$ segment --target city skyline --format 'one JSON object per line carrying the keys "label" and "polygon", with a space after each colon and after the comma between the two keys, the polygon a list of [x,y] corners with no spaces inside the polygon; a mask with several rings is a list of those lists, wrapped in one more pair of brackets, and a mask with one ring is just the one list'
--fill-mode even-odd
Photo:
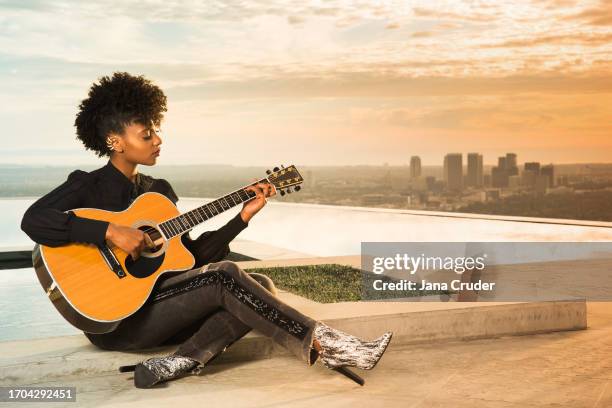
{"label": "city skyline", "polygon": [[423,166],[440,163],[446,151],[464,150],[466,145],[484,155],[484,164],[511,150],[527,161],[557,163],[609,163],[612,150],[612,24],[609,2],[596,0],[580,2],[553,0],[469,4],[456,1],[307,2],[299,3],[276,0],[230,4],[171,0],[162,3],[114,1],[103,4],[52,0],[45,2],[3,1],[0,5],[0,114],[4,135],[0,163],[103,164],[104,160],[83,149],[75,137],[73,124],[77,107],[96,78],[119,71],[145,75],[165,90],[169,109],[163,127],[164,144],[158,164],[220,164],[272,166],[281,161],[311,165],[406,164],[411,155],[419,154]]}

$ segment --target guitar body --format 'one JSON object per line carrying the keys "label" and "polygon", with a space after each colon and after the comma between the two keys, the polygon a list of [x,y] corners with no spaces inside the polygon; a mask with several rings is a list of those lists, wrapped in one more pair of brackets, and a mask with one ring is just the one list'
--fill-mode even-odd
{"label": "guitar body", "polygon": [[86,244],[70,244],[58,247],[36,245],[33,254],[34,267],[40,282],[58,311],[74,326],[86,332],[101,333],[112,331],[121,320],[136,312],[146,301],[160,275],[166,272],[191,269],[195,263],[193,255],[184,247],[179,236],[167,240],[161,232],[158,224],[180,214],[173,202],[161,194],[153,192],[141,194],[125,211],[115,212],[91,208],[71,210],[78,216],[106,221],[121,225],[139,228],[148,233],[156,244],[156,248],[143,251],[137,260],[133,261],[129,254],[117,247],[112,247],[110,243],[103,247]]}

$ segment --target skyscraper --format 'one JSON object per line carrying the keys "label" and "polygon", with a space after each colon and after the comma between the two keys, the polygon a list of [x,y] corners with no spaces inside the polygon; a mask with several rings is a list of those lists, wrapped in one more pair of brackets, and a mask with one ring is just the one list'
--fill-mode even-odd
{"label": "skyscraper", "polygon": [[499,188],[508,186],[508,176],[506,172],[505,168],[501,168],[500,166],[494,166],[491,170],[491,183],[492,187],[496,187]]}
{"label": "skyscraper", "polygon": [[526,162],[524,165],[524,170],[522,176],[522,184],[527,187],[534,188],[536,185],[536,181],[540,173],[540,162]]}
{"label": "skyscraper", "polygon": [[505,162],[506,166],[506,171],[508,175],[509,176],[518,175],[519,173],[517,163],[517,155],[513,153],[507,153]]}
{"label": "skyscraper", "polygon": [[508,187],[508,175],[506,170],[506,166],[507,160],[506,156],[502,156],[498,158],[498,165],[491,168],[491,183],[493,187]]}
{"label": "skyscraper", "polygon": [[456,191],[461,191],[463,188],[463,178],[462,153],[450,153],[445,156],[444,161],[444,179],[446,183],[449,190]]}
{"label": "skyscraper", "polygon": [[474,187],[481,187],[483,184],[483,155],[476,153],[468,153],[467,160],[468,158],[467,168],[467,172],[466,185]]}
{"label": "skyscraper", "polygon": [[542,166],[540,170],[540,174],[543,175],[547,176],[549,181],[548,184],[549,187],[554,187],[555,185],[554,172],[554,166],[551,164],[543,166]]}
{"label": "skyscraper", "polygon": [[533,171],[536,175],[540,174],[540,163],[538,162],[526,162],[524,165],[524,170],[527,171]]}
{"label": "skyscraper", "polygon": [[410,179],[414,179],[421,176],[421,161],[419,156],[412,156],[410,160]]}
{"label": "skyscraper", "polygon": [[517,155],[513,153],[507,153],[506,156],[502,156],[498,158],[498,166],[492,168],[491,180],[493,187],[509,187],[509,177],[518,175],[519,173],[517,165]]}

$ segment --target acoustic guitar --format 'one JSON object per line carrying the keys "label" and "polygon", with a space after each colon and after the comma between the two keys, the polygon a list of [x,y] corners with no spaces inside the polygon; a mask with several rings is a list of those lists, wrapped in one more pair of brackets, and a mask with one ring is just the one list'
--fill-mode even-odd
{"label": "acoustic guitar", "polygon": [[[36,244],[33,251],[33,263],[39,280],[49,299],[66,320],[80,330],[92,333],[104,333],[114,330],[121,320],[135,313],[148,299],[159,276],[167,272],[189,270],[195,265],[195,258],[182,243],[180,237],[198,225],[236,206],[249,201],[257,196],[254,192],[245,190],[246,186],[190,211],[181,214],[172,201],[160,193],[148,192],[138,196],[126,210],[116,212],[92,208],[83,208],[72,210],[77,216],[101,220],[140,229],[150,237],[156,246],[144,250],[135,261],[128,253],[108,242],[102,246],[80,243],[75,243],[54,247]],[[254,183],[270,183],[283,195],[291,192],[291,188],[298,192],[303,179],[294,165],[268,172],[266,177]]]}

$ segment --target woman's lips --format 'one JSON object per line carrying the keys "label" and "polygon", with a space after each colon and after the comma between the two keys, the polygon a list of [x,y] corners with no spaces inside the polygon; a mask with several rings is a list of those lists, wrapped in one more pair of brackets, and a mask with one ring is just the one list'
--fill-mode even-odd
{"label": "woman's lips", "polygon": [[159,156],[160,154],[160,150],[157,151],[152,154],[155,156]]}

